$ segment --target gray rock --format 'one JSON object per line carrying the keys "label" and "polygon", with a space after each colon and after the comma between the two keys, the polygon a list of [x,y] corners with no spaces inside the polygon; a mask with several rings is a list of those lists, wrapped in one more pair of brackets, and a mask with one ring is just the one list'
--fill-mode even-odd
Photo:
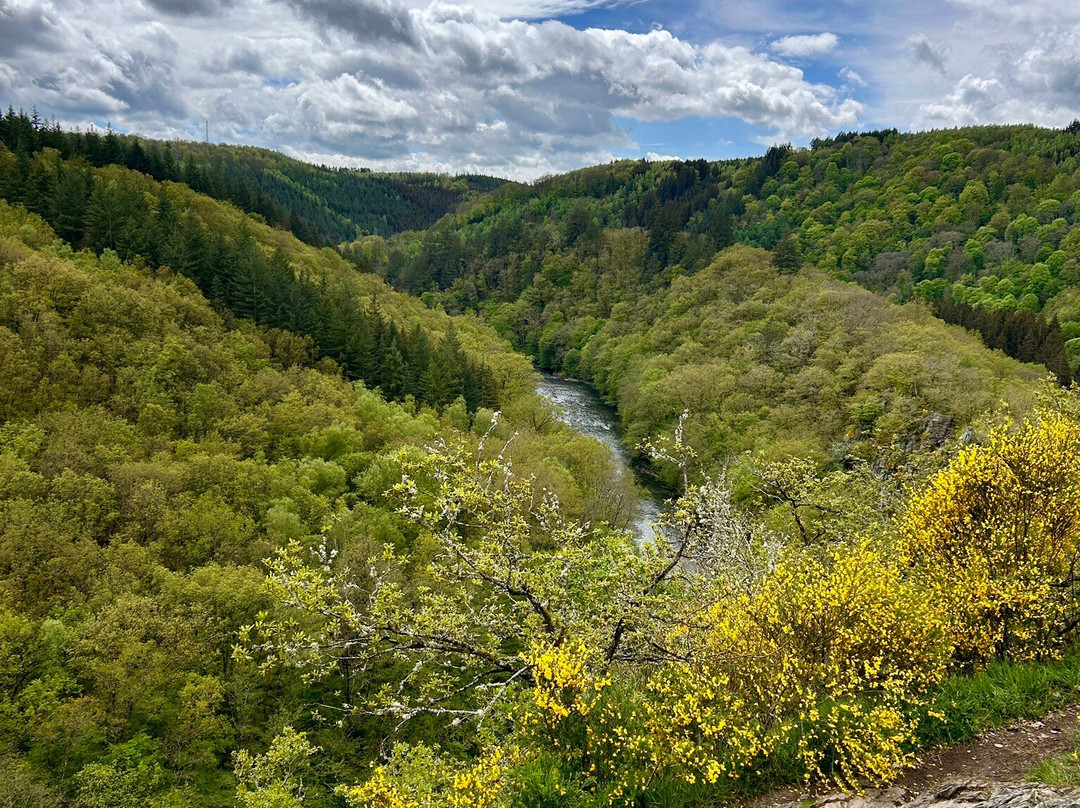
{"label": "gray rock", "polygon": [[914,798],[903,788],[871,789],[860,795],[833,794],[814,802],[814,808],[913,808],[1080,808],[1080,788],[1055,788],[1033,783],[998,783],[969,780],[950,782],[936,787]]}
{"label": "gray rock", "polygon": [[910,808],[1006,808],[1080,808],[1080,788],[1054,788],[1034,783],[991,783],[976,781],[949,783],[944,787],[924,794],[906,805]]}
{"label": "gray rock", "polygon": [[932,445],[938,447],[942,446],[946,441],[952,426],[953,420],[951,417],[936,413],[932,413],[924,420],[923,427],[926,440]]}

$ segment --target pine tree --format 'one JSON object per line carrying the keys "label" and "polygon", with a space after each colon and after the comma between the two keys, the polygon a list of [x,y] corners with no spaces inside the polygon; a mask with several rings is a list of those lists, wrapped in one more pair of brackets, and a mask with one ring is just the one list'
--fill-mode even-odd
{"label": "pine tree", "polygon": [[405,360],[407,371],[407,378],[405,390],[405,395],[411,395],[418,401],[426,400],[425,378],[431,361],[432,350],[430,341],[420,324],[416,324],[410,333],[404,347]]}
{"label": "pine tree", "polygon": [[394,337],[381,357],[380,384],[384,396],[390,399],[401,399],[407,394],[408,380],[406,362],[395,333]]}
{"label": "pine tree", "polygon": [[89,166],[80,159],[75,161],[68,161],[61,165],[51,206],[51,222],[58,236],[76,246],[80,245],[85,235],[85,226],[92,185],[92,177]]}
{"label": "pine tree", "polygon": [[50,165],[43,153],[40,153],[31,160],[23,191],[22,200],[28,210],[50,220],[56,189],[56,165]]}
{"label": "pine tree", "polygon": [[798,244],[793,235],[787,234],[780,239],[775,246],[772,253],[772,264],[782,274],[795,274],[802,265]]}
{"label": "pine tree", "polygon": [[425,401],[441,408],[451,403],[464,393],[464,375],[467,362],[464,352],[456,335],[456,331],[451,323],[431,358],[424,380]]}

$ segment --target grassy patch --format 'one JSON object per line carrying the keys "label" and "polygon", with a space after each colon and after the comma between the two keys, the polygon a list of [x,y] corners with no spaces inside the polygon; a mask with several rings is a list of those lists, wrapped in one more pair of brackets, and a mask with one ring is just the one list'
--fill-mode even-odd
{"label": "grassy patch", "polygon": [[1048,662],[995,662],[975,674],[950,677],[943,682],[933,702],[933,711],[945,718],[927,717],[921,724],[919,739],[923,749],[965,741],[986,730],[995,728],[1019,719],[1035,719],[1080,700],[1080,647],[1071,651],[1060,659]]}
{"label": "grassy patch", "polygon": [[1034,767],[1028,776],[1027,780],[1054,786],[1080,786],[1080,749],[1069,753],[1042,761]]}

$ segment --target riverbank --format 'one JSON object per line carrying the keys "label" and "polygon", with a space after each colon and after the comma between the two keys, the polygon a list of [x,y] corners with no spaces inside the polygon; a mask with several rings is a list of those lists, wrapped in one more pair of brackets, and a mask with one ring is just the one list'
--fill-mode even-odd
{"label": "riverbank", "polygon": [[663,512],[668,495],[634,467],[633,458],[621,442],[621,432],[617,410],[605,403],[587,381],[542,373],[536,391],[556,406],[560,421],[581,434],[599,441],[608,449],[619,474],[632,479],[637,496],[632,514],[627,521],[627,526],[639,542],[650,540],[654,534],[654,527]]}

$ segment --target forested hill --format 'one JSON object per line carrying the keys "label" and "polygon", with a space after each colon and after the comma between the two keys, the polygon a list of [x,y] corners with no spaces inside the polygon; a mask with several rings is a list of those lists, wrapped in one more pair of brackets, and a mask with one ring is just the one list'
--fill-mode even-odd
{"label": "forested hill", "polygon": [[[972,331],[1071,377],[1060,324],[1041,316],[1074,293],[1076,215],[1069,156],[1024,157],[1023,136],[1071,142],[1072,134],[1012,129],[995,149],[956,146],[958,134],[862,136],[736,163],[620,163],[524,185],[446,185],[413,210],[436,211],[491,186],[428,230],[315,247],[294,236],[326,210],[350,222],[365,175],[328,172],[254,150],[163,144],[58,131],[9,114],[0,153],[0,805],[40,808],[610,808],[633,805],[720,806],[780,782],[864,784],[894,779],[920,750],[1075,696],[1080,605],[1080,392],[1055,386],[1044,369],[988,349]],[[603,445],[570,431],[534,390],[534,365],[508,338],[546,367],[584,376],[619,407],[626,435],[675,494],[651,542],[623,531],[635,485]],[[890,280],[895,303],[844,278],[870,283],[845,245],[874,214],[888,220],[865,260],[933,267],[939,238],[953,238],[938,276]],[[971,674],[992,664],[1015,684],[1049,656],[1043,697],[1012,684],[990,701]],[[1019,278],[1047,277],[1039,292],[1005,295],[1005,266]],[[311,208],[282,208],[274,195],[310,201]],[[851,148],[879,149],[873,159],[841,158]],[[920,190],[894,190],[902,168]],[[971,262],[949,287],[956,254]],[[200,194],[205,177],[230,178]],[[944,154],[924,145],[951,136]]]}
{"label": "forested hill", "polygon": [[461,396],[469,411],[498,404],[505,385],[528,386],[522,357],[510,357],[491,332],[473,319],[456,324],[404,294],[394,292],[377,276],[359,273],[329,247],[319,250],[302,243],[287,232],[267,226],[230,205],[219,203],[179,183],[154,181],[147,174],[113,165],[95,168],[82,158],[66,160],[51,147],[37,152],[27,164],[0,144],[0,197],[19,203],[47,220],[59,236],[73,247],[115,252],[121,260],[170,269],[193,280],[204,295],[236,318],[246,318],[281,333],[280,348],[293,361],[335,360],[347,377],[379,387],[388,398],[445,407]]}
{"label": "forested hill", "polygon": [[[360,338],[381,319],[381,335],[419,333],[435,347],[419,393],[392,404],[377,390],[345,378],[350,368],[312,357],[312,338],[236,318],[218,299],[215,311],[197,285],[199,272],[157,268],[139,252],[122,261],[114,248],[132,249],[130,240],[76,252],[37,215],[0,201],[0,803],[47,808],[225,808],[273,804],[298,808],[301,802],[236,802],[240,749],[265,750],[285,725],[306,731],[326,754],[320,775],[308,776],[307,806],[341,806],[332,794],[334,782],[360,782],[397,719],[344,716],[340,722],[313,718],[313,704],[365,698],[387,681],[392,661],[375,677],[350,676],[347,663],[333,683],[314,682],[297,670],[272,671],[232,656],[242,627],[277,609],[262,580],[272,555],[288,546],[308,558],[365,569],[398,553],[418,570],[395,577],[409,591],[432,581],[422,569],[433,545],[401,512],[395,489],[406,465],[440,442],[477,452],[484,435],[557,500],[565,513],[584,520],[611,520],[630,483],[614,474],[607,450],[561,426],[532,391],[532,367],[474,318],[451,319],[385,287],[375,276],[360,277],[330,250],[316,250],[189,190],[113,166],[84,177],[84,165],[62,182],[89,181],[104,194],[95,203],[134,196],[157,208],[135,228],[115,223],[128,240],[144,227],[152,236],[167,209],[181,218],[177,250],[189,231],[226,244],[236,262],[264,270],[283,261],[319,295],[328,294]],[[470,414],[464,396],[440,405],[427,384],[455,376],[438,358],[461,352],[493,370],[502,421],[484,406]],[[356,344],[377,358],[376,344]]]}
{"label": "forested hill", "polygon": [[247,147],[176,141],[156,141],[111,131],[66,131],[31,114],[9,108],[0,118],[0,141],[17,157],[17,168],[32,187],[39,178],[30,176],[33,156],[47,148],[54,149],[65,159],[82,158],[92,166],[121,165],[160,180],[183,182],[193,189],[259,215],[271,225],[290,230],[302,240],[315,244],[336,244],[372,234],[387,236],[403,231],[426,228],[467,199],[502,185],[502,180],[487,177],[426,174],[380,174],[362,170],[334,169],[307,164],[268,150]]}
{"label": "forested hill", "polygon": [[777,250],[778,260],[794,267],[803,259],[825,271],[901,301],[916,297],[971,306],[982,312],[1003,312],[1003,317],[968,316],[964,323],[987,333],[987,342],[1027,361],[1042,361],[1065,381],[1080,357],[1080,125],[1060,131],[1024,126],[970,128],[912,134],[889,131],[843,134],[801,150],[775,146],[762,158],[709,163],[624,161],[549,178],[528,187],[509,186],[476,201],[424,234],[406,237],[420,243],[393,253],[383,270],[394,283],[411,291],[446,290],[443,300],[450,309],[499,308],[499,303],[516,302],[506,333],[517,333],[520,345],[537,354],[539,341],[562,346],[540,357],[549,368],[563,368],[563,353],[581,347],[583,323],[576,313],[547,306],[571,282],[570,263],[625,262],[618,254],[630,240],[640,272],[630,286],[601,269],[602,301],[587,317],[607,318],[612,305],[638,289],[661,289],[676,275],[698,272],[716,251],[735,242]]}
{"label": "forested hill", "polygon": [[251,187],[281,208],[300,218],[324,244],[340,244],[364,235],[388,236],[405,231],[426,229],[463,202],[502,185],[506,181],[496,178],[472,175],[453,176],[417,173],[376,173],[365,170],[338,169],[308,164],[269,150],[246,147],[180,142],[171,145],[186,172],[190,155],[210,178],[217,176]]}

